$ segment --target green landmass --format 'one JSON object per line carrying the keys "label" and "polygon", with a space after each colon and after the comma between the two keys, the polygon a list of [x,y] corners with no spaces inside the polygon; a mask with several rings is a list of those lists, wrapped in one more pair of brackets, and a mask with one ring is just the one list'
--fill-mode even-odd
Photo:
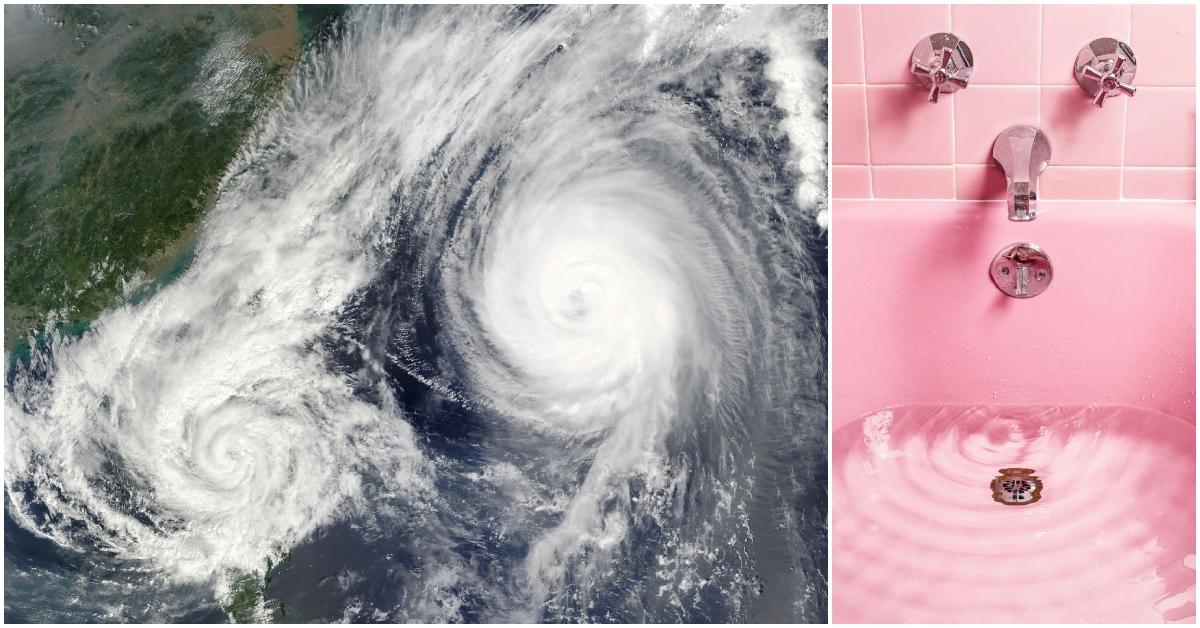
{"label": "green landmass", "polygon": [[233,623],[262,623],[267,613],[265,607],[265,591],[266,583],[262,577],[257,574],[245,574],[233,582],[233,593],[229,601],[222,607]]}
{"label": "green landmass", "polygon": [[233,623],[264,623],[268,621],[281,621],[289,617],[289,610],[285,603],[269,601],[267,591],[276,570],[292,560],[292,551],[286,551],[280,558],[278,563],[273,563],[269,558],[262,574],[256,572],[241,574],[234,578],[229,599],[223,604],[222,608]]}
{"label": "green landmass", "polygon": [[294,6],[10,6],[5,6],[5,349],[46,328],[79,329],[103,310],[123,301],[174,271],[189,252],[198,223],[213,200],[219,180],[264,111],[274,103],[300,57],[302,33]]}

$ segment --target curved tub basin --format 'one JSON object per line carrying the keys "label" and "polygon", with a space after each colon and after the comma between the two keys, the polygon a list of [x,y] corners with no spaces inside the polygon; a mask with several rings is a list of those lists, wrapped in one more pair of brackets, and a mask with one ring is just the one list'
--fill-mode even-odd
{"label": "curved tub basin", "polygon": [[[834,434],[832,495],[833,615],[834,622],[1160,622],[1195,621],[1195,444],[1193,424],[1152,410],[1125,406],[1013,406],[916,404],[876,412],[841,426]],[[994,500],[991,484],[1003,468],[1030,468],[1043,485],[1037,502],[1010,505]]]}
{"label": "curved tub basin", "polygon": [[[831,620],[837,622],[1191,622],[1195,615],[1195,202],[1041,202],[1037,221],[1009,222],[1004,202],[835,200],[831,209],[831,380],[833,444],[831,459]],[[1036,242],[1053,261],[1053,284],[1035,298],[1013,299],[997,289],[990,276],[993,259],[1006,245]],[[1003,479],[1031,484],[1020,506],[993,501],[991,482],[1005,469],[1030,468],[1035,479]],[[1039,479],[1043,487],[1035,502],[1032,491]]]}

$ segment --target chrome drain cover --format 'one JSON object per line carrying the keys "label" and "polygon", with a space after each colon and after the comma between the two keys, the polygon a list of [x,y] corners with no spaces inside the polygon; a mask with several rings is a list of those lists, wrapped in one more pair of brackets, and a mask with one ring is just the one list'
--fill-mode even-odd
{"label": "chrome drain cover", "polygon": [[1033,475],[1035,469],[1021,468],[1004,468],[999,471],[1001,475],[991,481],[992,496],[995,501],[1008,505],[1025,505],[1034,503],[1040,499],[1043,486],[1042,482],[1037,476]]}

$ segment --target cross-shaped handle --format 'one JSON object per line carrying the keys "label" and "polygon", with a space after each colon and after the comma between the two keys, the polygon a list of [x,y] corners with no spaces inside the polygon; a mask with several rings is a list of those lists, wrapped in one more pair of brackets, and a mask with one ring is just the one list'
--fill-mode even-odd
{"label": "cross-shaped handle", "polygon": [[943,85],[949,83],[961,89],[967,87],[968,80],[960,76],[960,72],[952,63],[953,50],[947,47],[942,48],[940,58],[929,65],[914,61],[912,69],[914,73],[928,76],[930,80],[930,89],[928,97],[928,101],[936,104]]}
{"label": "cross-shaped handle", "polygon": [[1118,56],[1109,72],[1104,72],[1089,64],[1081,68],[1084,74],[1097,81],[1099,88],[1093,99],[1093,104],[1098,107],[1103,107],[1104,101],[1114,90],[1131,97],[1135,95],[1136,89],[1134,85],[1120,80],[1121,70],[1125,61],[1124,57]]}

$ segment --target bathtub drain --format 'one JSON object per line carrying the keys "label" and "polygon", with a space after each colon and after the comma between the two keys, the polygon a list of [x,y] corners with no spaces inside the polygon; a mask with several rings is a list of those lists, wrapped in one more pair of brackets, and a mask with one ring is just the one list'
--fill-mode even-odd
{"label": "bathtub drain", "polygon": [[1021,468],[1002,468],[999,475],[991,481],[992,498],[999,503],[1010,505],[1021,505],[1032,504],[1040,499],[1043,486],[1041,480],[1033,474],[1035,469]]}

